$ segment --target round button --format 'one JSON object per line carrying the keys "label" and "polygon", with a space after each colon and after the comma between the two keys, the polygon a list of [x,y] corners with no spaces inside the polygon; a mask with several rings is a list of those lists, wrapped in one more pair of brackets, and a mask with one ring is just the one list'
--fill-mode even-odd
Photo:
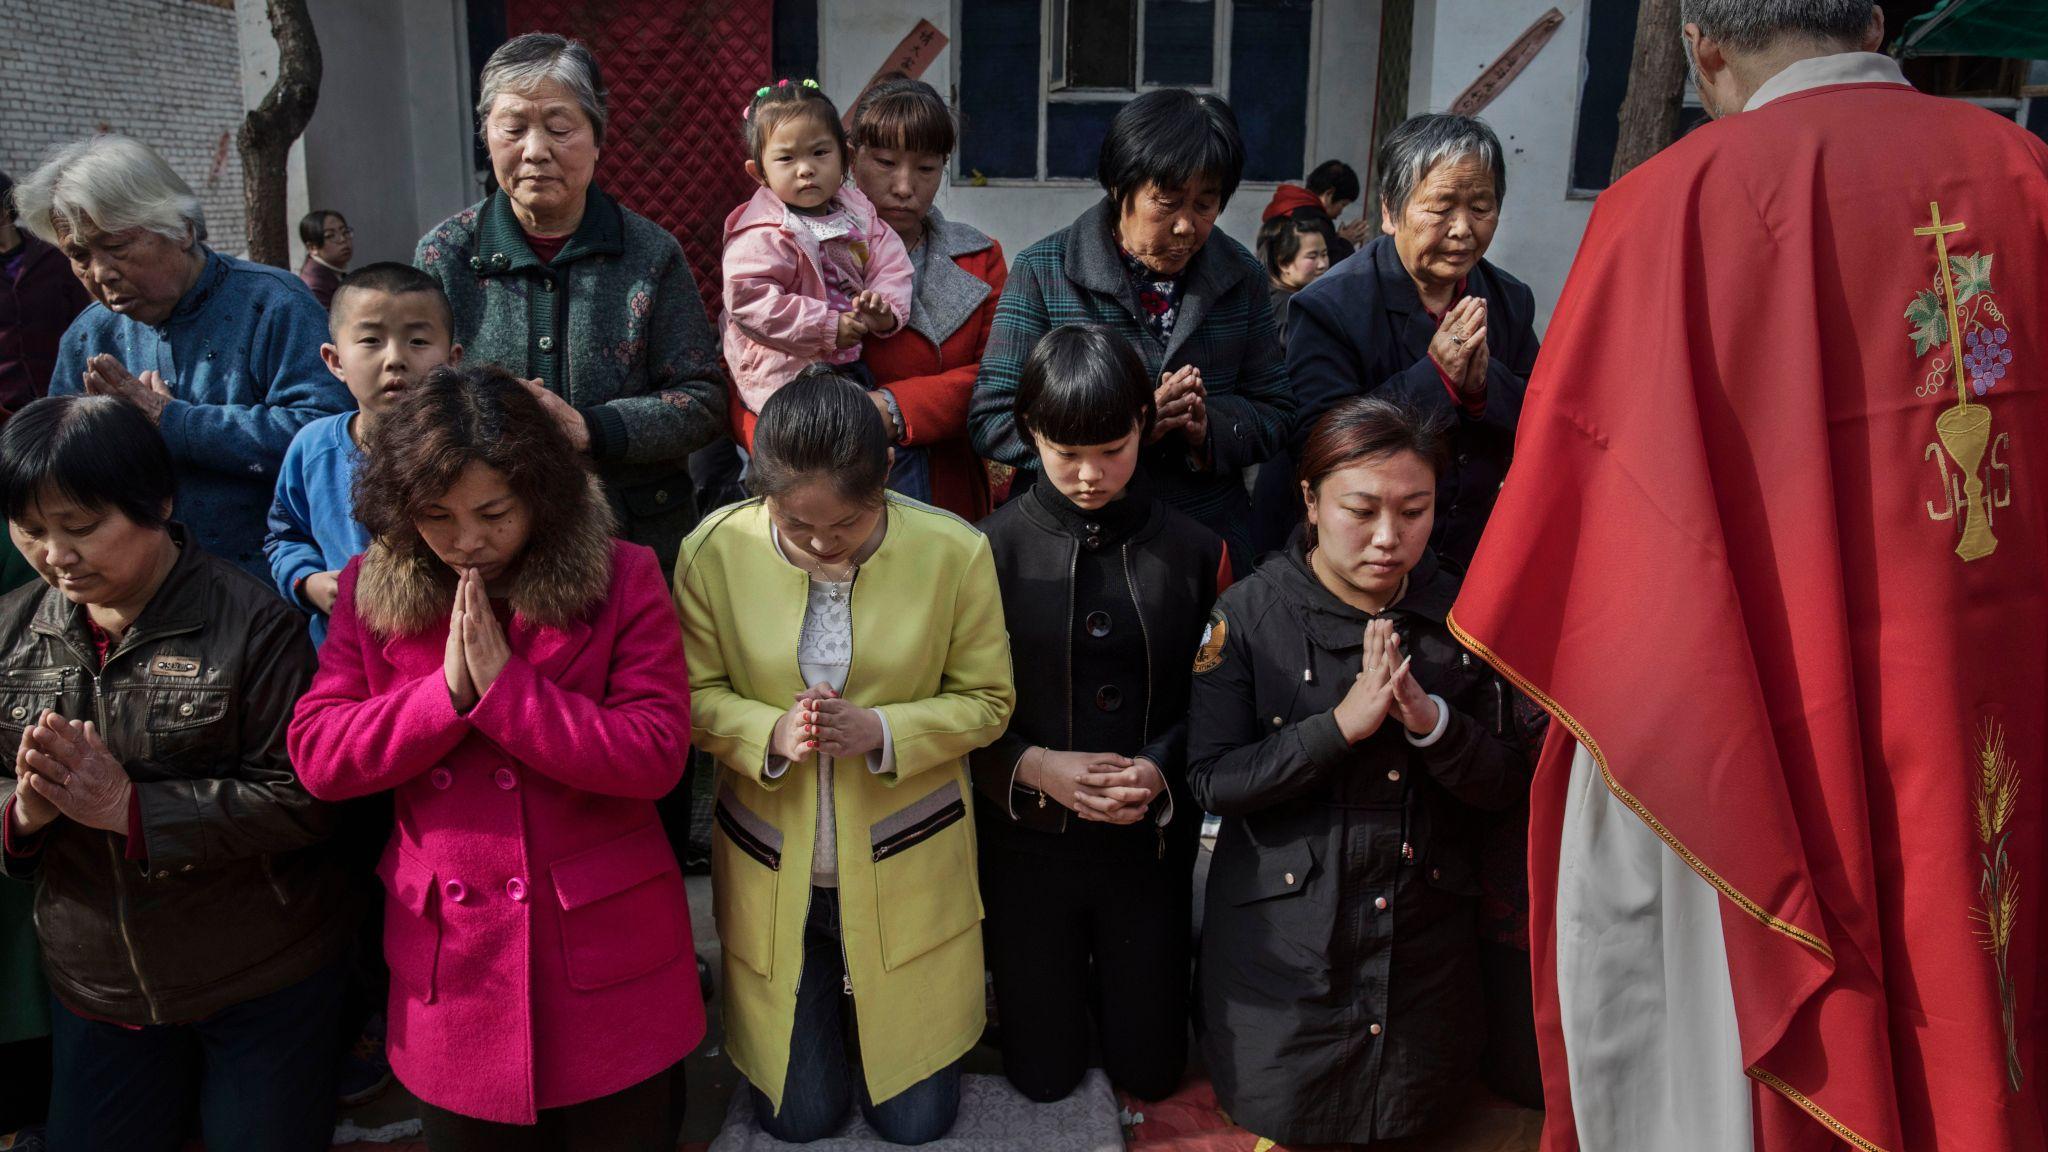
{"label": "round button", "polygon": [[1093,611],[1086,618],[1086,627],[1090,636],[1097,638],[1107,637],[1111,633],[1112,627],[1111,620],[1108,613],[1103,611]]}
{"label": "round button", "polygon": [[539,350],[543,352],[551,352],[554,346],[554,339],[550,336],[541,336],[537,342]]}
{"label": "round button", "polygon": [[169,879],[170,874],[168,870],[163,870],[156,873],[156,879],[161,880]]}
{"label": "round button", "polygon": [[1369,1026],[1369,1033],[1375,1036],[1381,1035],[1383,1030],[1381,1025],[1374,1023]]}
{"label": "round button", "polygon": [[1120,688],[1114,685],[1103,685],[1096,694],[1095,703],[1099,710],[1106,712],[1113,712],[1119,709],[1123,701],[1123,695]]}
{"label": "round button", "polygon": [[448,880],[444,886],[444,895],[448,900],[459,904],[464,902],[467,894],[465,886],[458,880]]}
{"label": "round button", "polygon": [[1401,780],[1403,774],[1397,769],[1387,771],[1387,780],[1397,782]]}
{"label": "round button", "polygon": [[493,267],[497,269],[503,269],[509,266],[509,259],[504,253],[494,253],[491,257],[490,261]]}
{"label": "round button", "polygon": [[430,780],[435,789],[446,790],[452,786],[452,774],[447,768],[435,768],[430,775]]}
{"label": "round button", "polygon": [[180,705],[178,711],[181,716],[189,716],[193,714],[194,710],[194,704],[187,702]]}
{"label": "round button", "polygon": [[1385,910],[1388,906],[1387,900],[1383,897],[1375,898],[1374,905],[1377,910]]}
{"label": "round button", "polygon": [[656,491],[655,502],[659,505],[665,505],[669,500],[669,492],[665,489],[661,489]]}
{"label": "round button", "polygon": [[181,865],[181,872],[190,872],[194,870],[194,865],[190,864]]}
{"label": "round button", "polygon": [[473,272],[480,272],[485,264],[482,258],[473,256],[469,259],[469,264]]}
{"label": "round button", "polygon": [[551,292],[555,289],[555,284],[551,278],[546,278],[542,283],[543,291]]}
{"label": "round button", "polygon": [[499,768],[494,774],[494,781],[501,790],[511,791],[517,787],[517,776],[510,768]]}
{"label": "round button", "polygon": [[1433,881],[1441,881],[1441,874],[1440,869],[1432,868],[1429,874],[1429,878]]}
{"label": "round button", "polygon": [[527,894],[526,887],[521,878],[515,877],[508,880],[506,884],[507,895],[516,902],[525,902]]}
{"label": "round button", "polygon": [[1271,725],[1277,728],[1283,726],[1283,720],[1281,716],[1276,715],[1271,718]]}
{"label": "round button", "polygon": [[1283,879],[1285,884],[1291,886],[1297,882],[1295,876],[1291,871],[1284,874]]}
{"label": "round button", "polygon": [[15,706],[11,711],[11,716],[17,720],[25,718],[27,710],[24,706]]}

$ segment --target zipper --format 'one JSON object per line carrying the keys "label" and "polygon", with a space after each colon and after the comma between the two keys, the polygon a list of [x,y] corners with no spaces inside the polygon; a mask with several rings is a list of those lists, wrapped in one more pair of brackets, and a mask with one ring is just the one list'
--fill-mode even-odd
{"label": "zipper", "polygon": [[1068,585],[1069,590],[1066,636],[1065,684],[1066,728],[1066,749],[1072,749],[1075,742],[1073,663],[1074,640],[1072,635],[1076,605],[1076,586],[1078,567],[1079,542],[1070,538],[1070,567]]}
{"label": "zipper", "polygon": [[[1130,565],[1130,547],[1128,541],[1121,548],[1122,560],[1128,588],[1138,620],[1146,658],[1145,705],[1141,729],[1141,744],[1150,739],[1150,710],[1152,705],[1154,680],[1149,630],[1145,622],[1144,610]],[[1166,847],[1163,828],[1155,819],[1153,823],[1155,834],[1157,859],[1164,861]],[[1162,785],[1171,787],[1163,777],[1163,766],[1161,772]]]}
{"label": "zipper", "polygon": [[[137,948],[128,921],[128,894],[123,856],[115,845],[116,835],[110,832],[104,835],[111,864],[115,888],[115,917],[129,965],[145,1002],[152,1023],[164,1023],[158,1004],[142,969]],[[101,732],[106,732],[100,674],[94,673],[94,721]],[[109,654],[108,663],[112,664],[114,656]]]}
{"label": "zipper", "polygon": [[275,874],[273,857],[266,854],[260,858],[264,875],[280,907],[289,907],[289,900],[280,882]]}

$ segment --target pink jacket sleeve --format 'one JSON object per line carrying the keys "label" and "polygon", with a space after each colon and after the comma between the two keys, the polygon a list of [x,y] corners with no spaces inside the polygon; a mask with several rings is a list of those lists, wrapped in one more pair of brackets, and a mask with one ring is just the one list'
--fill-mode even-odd
{"label": "pink jacket sleeve", "polygon": [[612,654],[602,701],[565,689],[537,675],[532,665],[515,654],[467,716],[468,722],[528,768],[577,789],[612,796],[658,800],[682,780],[689,746],[690,720],[688,677],[680,626],[654,557],[643,548],[618,548],[613,557],[620,570],[612,593],[618,600]]}
{"label": "pink jacket sleeve", "polygon": [[814,298],[802,294],[801,256],[795,241],[773,227],[751,227],[740,232],[728,241],[722,259],[724,305],[729,318],[749,339],[792,355],[815,359],[830,354],[836,348],[837,318],[822,296]]}
{"label": "pink jacket sleeve", "polygon": [[894,312],[899,328],[908,322],[914,295],[914,269],[904,244],[893,228],[878,218],[871,218],[870,263],[867,272],[868,289],[882,296]]}
{"label": "pink jacket sleeve", "polygon": [[471,730],[468,721],[456,712],[445,680],[439,670],[380,695],[371,692],[366,659],[377,647],[357,616],[354,599],[359,559],[343,573],[326,643],[321,648],[319,669],[308,692],[298,701],[286,738],[290,761],[307,791],[321,800],[339,801],[393,789],[429,769],[451,754]]}

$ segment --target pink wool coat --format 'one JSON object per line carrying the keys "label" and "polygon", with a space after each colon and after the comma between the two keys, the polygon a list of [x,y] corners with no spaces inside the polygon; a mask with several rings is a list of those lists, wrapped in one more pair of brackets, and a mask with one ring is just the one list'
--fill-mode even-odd
{"label": "pink wool coat", "polygon": [[[837,316],[828,303],[820,246],[807,229],[790,220],[790,209],[764,186],[728,216],[724,226],[723,303],[720,320],[723,353],[746,410],[757,413],[767,398],[806,367],[836,352]],[[891,227],[878,219],[873,205],[849,179],[835,196],[855,216],[867,241],[866,289],[880,294],[895,312],[899,327],[910,319],[914,273],[907,249]]]}
{"label": "pink wool coat", "polygon": [[514,588],[510,662],[471,711],[456,713],[442,673],[447,599],[427,626],[383,636],[358,611],[358,590],[367,584],[421,601],[420,576],[377,545],[346,567],[318,673],[288,732],[291,758],[309,792],[330,801],[395,789],[396,829],[378,870],[387,890],[385,949],[390,965],[389,1056],[396,1075],[419,1099],[465,1115],[499,1122],[534,1123],[537,1111],[601,1097],[639,1083],[686,1056],[705,1031],[684,883],[653,804],[682,778],[689,737],[689,695],[680,628],[652,551],[597,535],[600,600],[561,626],[540,625],[523,609],[551,594]]}

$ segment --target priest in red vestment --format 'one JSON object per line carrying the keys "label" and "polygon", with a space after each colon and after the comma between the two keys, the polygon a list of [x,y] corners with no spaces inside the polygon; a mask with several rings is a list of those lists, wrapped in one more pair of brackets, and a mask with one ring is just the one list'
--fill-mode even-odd
{"label": "priest in red vestment", "polygon": [[1987,109],[1917,93],[1882,54],[1882,16],[1868,0],[1685,0],[1685,32],[1704,104],[1715,119],[1634,171],[1600,198],[1530,381],[1512,470],[1451,618],[1455,631],[1554,715],[1531,798],[1532,945],[1548,1111],[1545,1152],[1994,1152],[2044,1149],[2044,923],[2048,886],[2042,822],[2048,784],[2048,147]]}

